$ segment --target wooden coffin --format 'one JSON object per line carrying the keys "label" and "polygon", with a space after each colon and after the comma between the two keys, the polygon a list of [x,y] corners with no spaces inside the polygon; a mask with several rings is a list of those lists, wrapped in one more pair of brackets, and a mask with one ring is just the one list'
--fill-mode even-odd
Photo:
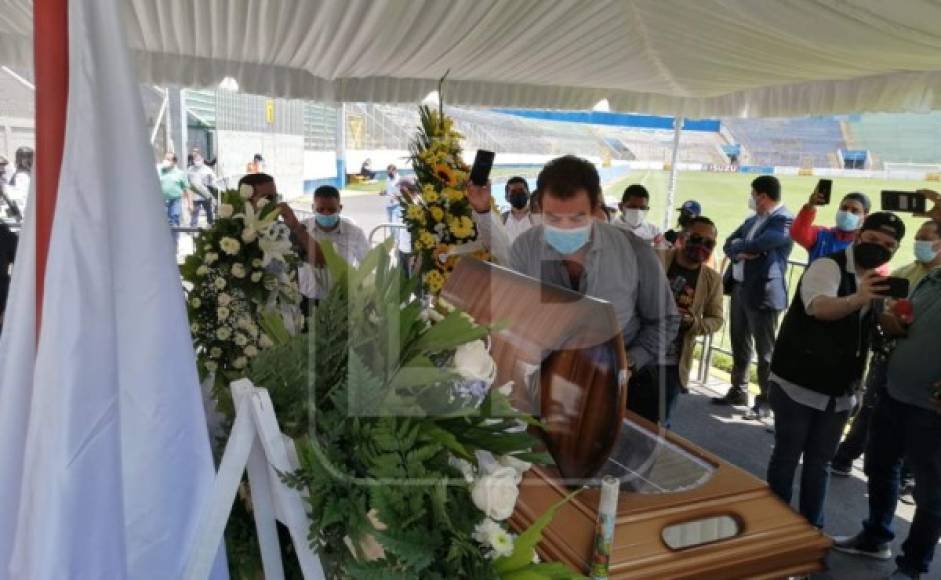
{"label": "wooden coffin", "polygon": [[539,549],[545,559],[564,562],[587,573],[591,563],[599,494],[597,484],[601,475],[612,475],[622,481],[609,567],[611,578],[682,579],[784,578],[821,570],[830,541],[774,496],[762,481],[677,436],[625,410],[627,366],[623,340],[610,304],[543,283],[497,266],[464,257],[450,277],[441,295],[485,324],[500,323],[503,328],[492,335],[491,352],[498,366],[498,385],[513,380],[513,402],[544,421],[543,438],[557,465],[533,469],[525,476],[512,525],[522,530],[575,487],[588,484],[589,488],[563,507],[546,531]]}

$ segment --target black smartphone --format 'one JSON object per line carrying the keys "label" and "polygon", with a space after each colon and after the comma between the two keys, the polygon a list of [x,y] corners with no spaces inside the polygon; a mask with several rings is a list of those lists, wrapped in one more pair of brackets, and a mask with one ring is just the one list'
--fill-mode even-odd
{"label": "black smartphone", "polygon": [[910,283],[908,279],[899,277],[887,277],[884,281],[884,285],[888,287],[888,289],[883,295],[888,297],[900,299],[908,297],[910,289]]}
{"label": "black smartphone", "polygon": [[915,192],[893,191],[885,190],[881,192],[881,202],[883,210],[897,212],[922,213],[926,213],[927,209],[927,201],[925,197]]}
{"label": "black smartphone", "polygon": [[489,179],[495,156],[495,152],[480,149],[476,151],[475,159],[469,177],[470,181],[479,186],[485,185]]}
{"label": "black smartphone", "polygon": [[827,205],[831,202],[832,184],[833,183],[831,179],[819,179],[816,190],[817,193],[823,195],[823,202],[816,204],[822,206]]}

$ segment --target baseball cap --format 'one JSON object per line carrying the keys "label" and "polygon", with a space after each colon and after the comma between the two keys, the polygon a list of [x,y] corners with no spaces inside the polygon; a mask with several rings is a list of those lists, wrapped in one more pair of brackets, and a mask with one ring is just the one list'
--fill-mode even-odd
{"label": "baseball cap", "polygon": [[700,203],[694,200],[688,200],[681,205],[677,210],[688,214],[694,217],[701,216],[702,210]]}
{"label": "baseball cap", "polygon": [[864,221],[859,231],[874,230],[893,236],[897,241],[901,241],[905,234],[905,226],[902,220],[897,215],[887,212],[877,212],[869,215]]}

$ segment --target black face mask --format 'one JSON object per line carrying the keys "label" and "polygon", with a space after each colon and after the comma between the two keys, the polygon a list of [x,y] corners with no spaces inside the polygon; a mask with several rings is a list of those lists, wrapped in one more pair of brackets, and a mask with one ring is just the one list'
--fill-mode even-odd
{"label": "black face mask", "polygon": [[529,196],[526,192],[521,191],[517,192],[509,193],[508,200],[512,207],[518,210],[523,209],[529,202]]}
{"label": "black face mask", "polygon": [[874,269],[888,262],[892,256],[892,252],[883,246],[878,244],[867,242],[862,242],[855,245],[853,249],[854,258],[856,265],[864,269]]}

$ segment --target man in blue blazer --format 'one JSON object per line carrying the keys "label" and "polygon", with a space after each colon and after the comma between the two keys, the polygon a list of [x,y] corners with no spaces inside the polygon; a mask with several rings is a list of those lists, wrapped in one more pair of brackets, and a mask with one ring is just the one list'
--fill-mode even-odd
{"label": "man in blue blazer", "polygon": [[785,276],[788,258],[793,246],[789,231],[794,217],[782,204],[780,183],[774,176],[766,175],[754,179],[748,200],[749,208],[756,212],[730,235],[724,245],[724,252],[731,262],[724,276],[726,293],[731,296],[730,328],[733,356],[732,386],[725,396],[712,399],[714,404],[747,405],[748,371],[753,352],[758,351],[758,377],[760,392],[746,418],[751,419],[765,418],[770,414],[767,399],[770,366],[780,312],[787,308],[788,300]]}

